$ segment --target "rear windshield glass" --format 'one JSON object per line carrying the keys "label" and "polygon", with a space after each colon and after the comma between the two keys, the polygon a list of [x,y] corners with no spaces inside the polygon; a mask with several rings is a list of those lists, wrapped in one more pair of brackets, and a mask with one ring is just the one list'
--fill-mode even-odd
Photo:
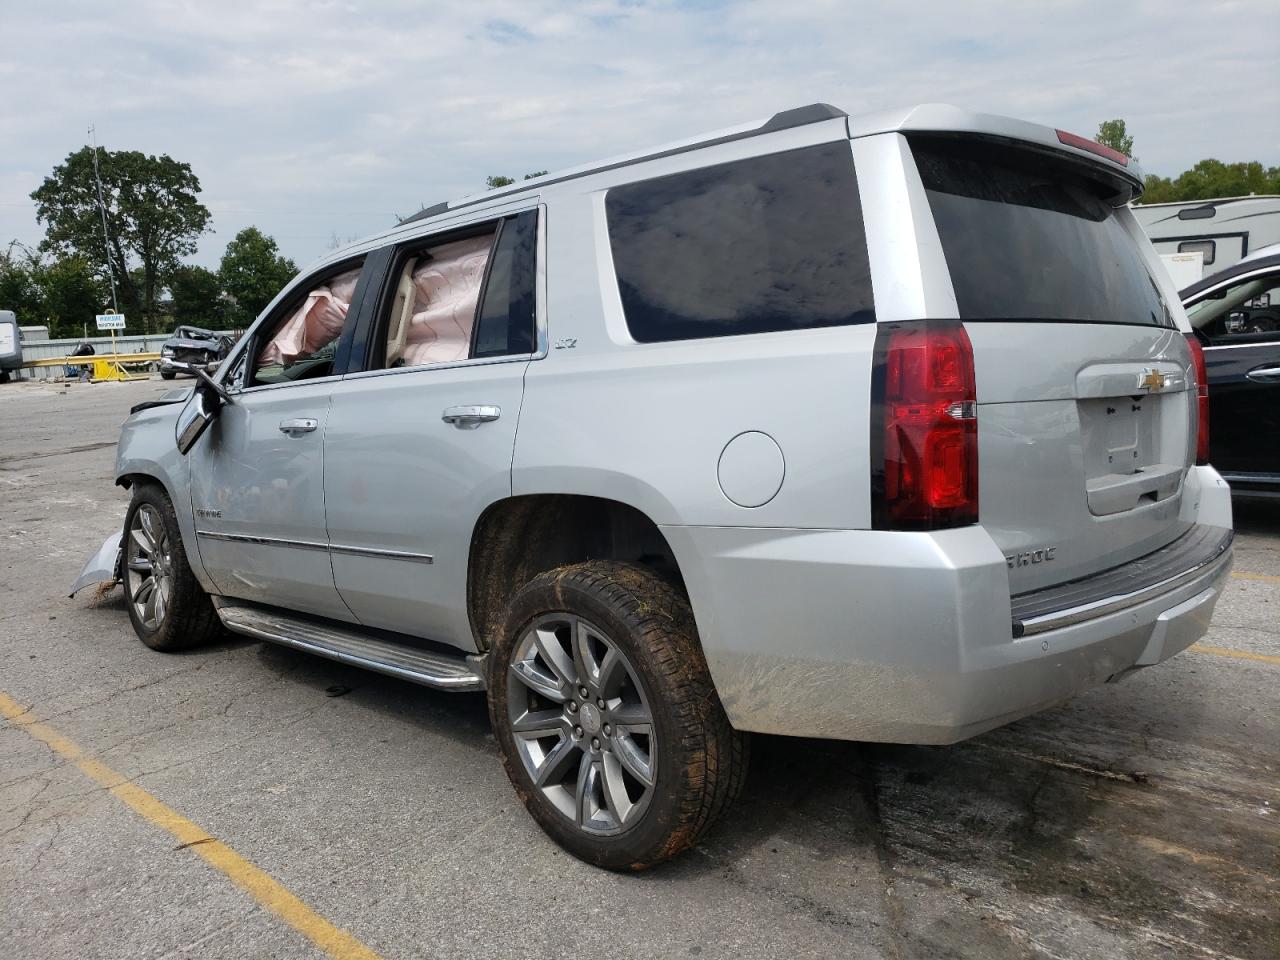
{"label": "rear windshield glass", "polygon": [[638,342],[656,342],[874,322],[872,291],[857,181],[848,142],[839,142],[728,163],[613,188],[607,193],[606,208],[612,254],[628,330]]}
{"label": "rear windshield glass", "polygon": [[941,240],[962,319],[1018,319],[1096,322],[1173,326],[1171,315],[1135,244],[1117,220],[1105,186],[1046,156],[1001,145],[941,137],[918,136],[909,138]]}

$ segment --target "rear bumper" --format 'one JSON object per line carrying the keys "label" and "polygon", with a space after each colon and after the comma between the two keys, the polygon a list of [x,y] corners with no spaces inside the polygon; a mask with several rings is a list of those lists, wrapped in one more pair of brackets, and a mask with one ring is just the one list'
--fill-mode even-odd
{"label": "rear bumper", "polygon": [[740,729],[779,734],[891,742],[949,744],[1061,702],[1086,689],[1176,654],[1204,634],[1231,567],[1229,492],[1209,467],[1194,507],[1208,548],[1161,588],[1130,598],[1124,605],[1014,638],[1012,601],[1003,554],[981,526],[934,533],[664,527],[688,585],[712,677],[732,723]]}

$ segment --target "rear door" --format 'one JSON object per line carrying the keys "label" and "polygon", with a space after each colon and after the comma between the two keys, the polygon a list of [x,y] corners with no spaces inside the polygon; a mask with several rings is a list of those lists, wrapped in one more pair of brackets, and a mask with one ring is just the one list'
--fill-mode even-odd
{"label": "rear door", "polygon": [[324,485],[333,574],[340,596],[362,624],[469,648],[473,645],[467,614],[467,574],[472,531],[487,505],[510,495],[512,457],[528,362],[534,353],[538,212],[536,208],[408,244],[397,251],[375,311],[366,370],[349,375],[333,395],[324,442]]}
{"label": "rear door", "polygon": [[1211,463],[1231,482],[1261,484],[1280,490],[1280,267],[1270,260],[1194,294],[1186,303],[1189,320],[1202,337],[1209,381]]}
{"label": "rear door", "polygon": [[1000,141],[938,135],[908,137],[941,243],[959,313],[973,345],[978,399],[980,520],[1006,555],[1014,594],[1072,579],[1132,560],[1177,538],[1190,524],[1180,518],[1183,479],[1194,458],[1194,409],[1189,348],[1153,275],[1159,264],[1127,208],[1113,177],[1086,163]]}

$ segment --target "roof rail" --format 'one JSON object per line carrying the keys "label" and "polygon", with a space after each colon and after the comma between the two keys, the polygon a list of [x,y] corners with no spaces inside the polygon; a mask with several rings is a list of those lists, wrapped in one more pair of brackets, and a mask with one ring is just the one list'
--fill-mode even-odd
{"label": "roof rail", "polygon": [[[676,155],[703,148],[828,120],[848,117],[846,112],[828,103],[815,103],[778,112],[757,128],[711,138],[649,154],[645,154],[540,181],[539,186],[554,184],[647,161]],[[435,203],[400,221],[400,225],[416,222],[456,209],[461,209],[501,195],[501,193],[492,193],[452,205],[447,201]],[[518,192],[515,188],[505,192]]]}

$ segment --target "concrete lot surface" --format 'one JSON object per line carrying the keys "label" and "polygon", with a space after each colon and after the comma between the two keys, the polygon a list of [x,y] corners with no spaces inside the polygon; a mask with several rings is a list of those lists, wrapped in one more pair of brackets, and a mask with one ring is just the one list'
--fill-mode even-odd
{"label": "concrete lot surface", "polygon": [[153,653],[135,639],[118,590],[102,599],[65,594],[88,554],[121,523],[128,496],[110,484],[114,439],[129,406],[172,387],[157,382],[0,386],[0,708],[0,844],[0,952],[7,960],[128,957],[639,958],[1229,957],[1274,960],[1280,945],[1280,509],[1238,508],[1236,574],[1202,645],[1124,682],[1092,691],[1067,705],[954,747],[916,748],[758,738],[746,795],[698,849],[644,875],[620,876],[596,871],[562,854],[523,811],[501,769],[481,696],[437,693],[284,649],[236,639],[183,656]]}

